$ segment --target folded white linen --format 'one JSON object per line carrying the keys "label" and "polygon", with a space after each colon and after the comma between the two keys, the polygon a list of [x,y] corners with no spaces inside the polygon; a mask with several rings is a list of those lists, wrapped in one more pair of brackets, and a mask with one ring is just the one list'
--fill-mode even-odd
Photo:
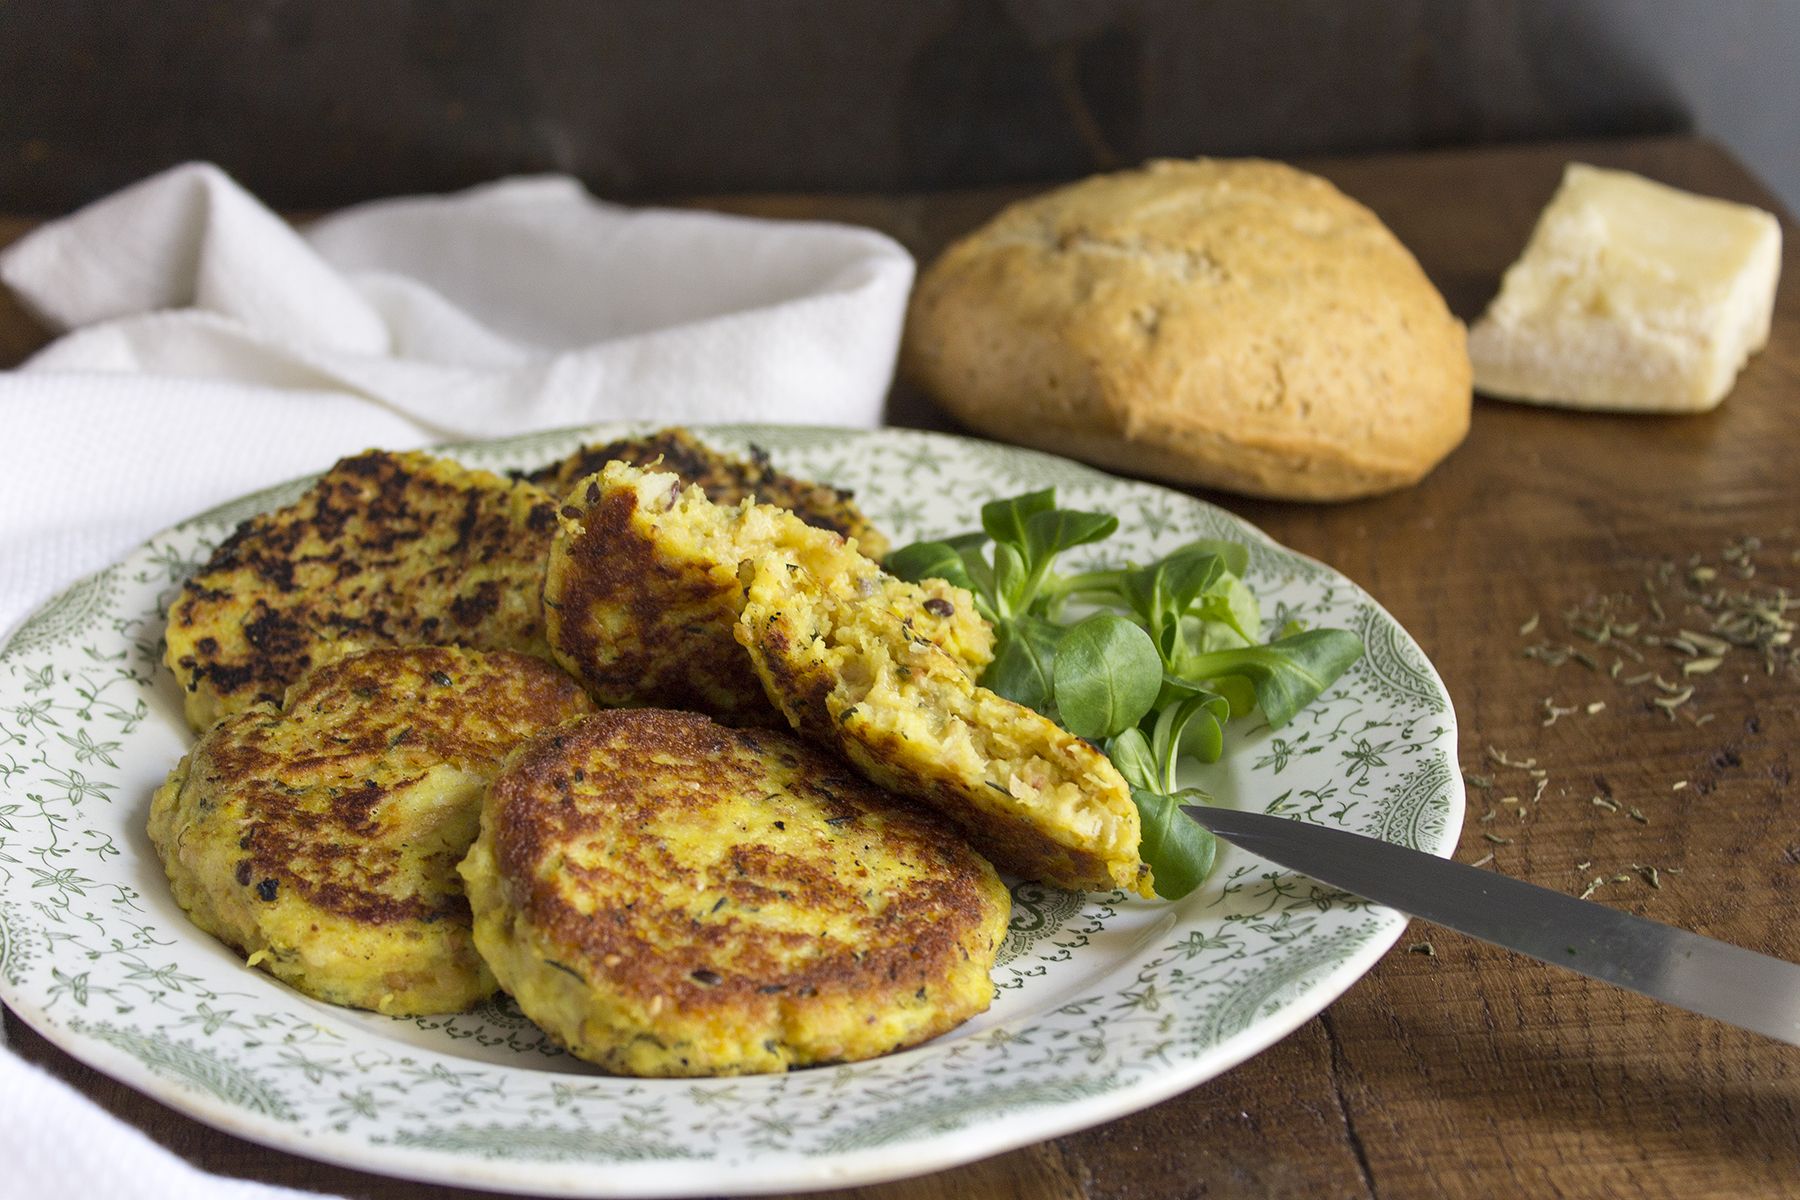
{"label": "folded white linen", "polygon": [[4,1152],[4,1182],[0,1182],[0,1193],[12,1200],[67,1200],[71,1197],[95,1197],[110,1200],[329,1200],[320,1194],[216,1176],[192,1166],[139,1131],[119,1121],[73,1089],[7,1051],[0,1048],[0,1151]]}

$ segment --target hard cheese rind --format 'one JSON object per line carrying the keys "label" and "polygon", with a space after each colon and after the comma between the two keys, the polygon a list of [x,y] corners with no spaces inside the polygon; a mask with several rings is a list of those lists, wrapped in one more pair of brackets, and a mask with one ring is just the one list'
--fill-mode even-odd
{"label": "hard cheese rind", "polygon": [[1476,390],[1491,396],[1529,402],[1621,411],[1686,412],[1712,409],[1724,398],[1748,357],[1767,343],[1780,261],[1781,233],[1775,217],[1754,207],[1693,195],[1626,173],[1572,163],[1520,259],[1507,272],[1499,295],[1469,334]]}

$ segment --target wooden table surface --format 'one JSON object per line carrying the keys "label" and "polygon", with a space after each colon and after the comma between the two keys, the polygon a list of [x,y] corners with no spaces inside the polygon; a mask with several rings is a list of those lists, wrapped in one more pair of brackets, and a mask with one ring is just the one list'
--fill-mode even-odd
{"label": "wooden table surface", "polygon": [[[1448,684],[1458,715],[1471,804],[1458,858],[1577,895],[1596,881],[1593,900],[1800,961],[1800,790],[1792,782],[1800,730],[1800,668],[1733,649],[1715,671],[1682,674],[1690,655],[1644,637],[1710,628],[1715,616],[1692,597],[1800,595],[1800,276],[1791,250],[1771,341],[1714,414],[1672,418],[1570,414],[1478,400],[1468,441],[1422,485],[1388,497],[1337,506],[1298,506],[1206,494],[1289,545],[1328,562],[1370,590],[1419,640]],[[937,1175],[844,1193],[873,1200],[1217,1197],[1800,1196],[1800,1051],[1418,924],[1382,962],[1321,1016],[1227,1075],[1123,1120]],[[1307,162],[1386,219],[1466,320],[1479,313],[1570,158],[1632,169],[1682,187],[1775,208],[1774,199],[1722,150],[1681,138]],[[14,1047],[187,1158],[217,1172],[364,1197],[475,1195],[319,1165],[218,1134],[76,1063],[9,1017]],[[719,198],[704,202],[736,211],[855,220],[889,231],[923,258],[1019,192],[916,196]],[[0,299],[0,366],[14,363],[44,338],[23,312]],[[919,397],[900,392],[892,405],[895,423],[951,428]],[[1653,681],[1625,683],[1648,670],[1693,693],[1683,704]],[[0,217],[0,243],[32,223]]]}

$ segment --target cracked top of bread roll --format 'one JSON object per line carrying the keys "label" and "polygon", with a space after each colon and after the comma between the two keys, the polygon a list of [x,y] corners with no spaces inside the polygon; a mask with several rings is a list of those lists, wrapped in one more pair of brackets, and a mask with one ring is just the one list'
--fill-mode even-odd
{"label": "cracked top of bread roll", "polygon": [[1337,501],[1391,490],[1417,482],[1463,440],[1469,424],[1472,382],[1464,330],[1411,255],[1375,215],[1319,177],[1268,160],[1156,160],[1139,169],[1090,178],[1013,205],[944,252],[922,277],[913,297],[902,354],[903,371],[955,416],[981,432],[1144,476],[1274,498]]}

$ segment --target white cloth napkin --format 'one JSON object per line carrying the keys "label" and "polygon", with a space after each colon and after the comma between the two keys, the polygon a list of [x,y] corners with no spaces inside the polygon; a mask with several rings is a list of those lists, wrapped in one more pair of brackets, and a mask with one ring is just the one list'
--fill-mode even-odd
{"label": "white cloth napkin", "polygon": [[113,1200],[328,1200],[322,1195],[211,1175],[197,1169],[135,1129],[120,1123],[75,1090],[0,1048],[0,1194],[11,1200],[69,1200],[74,1197]]}
{"label": "white cloth napkin", "polygon": [[[869,229],[672,211],[633,211],[595,201],[569,178],[520,178],[449,196],[384,201],[354,208],[297,233],[213,166],[191,164],[170,170],[38,230],[0,254],[0,278],[63,336],[17,371],[0,374],[0,639],[57,590],[183,517],[371,446],[394,448],[631,417],[673,423],[736,421],[872,426],[880,422],[914,265],[899,245]],[[88,1194],[124,1200],[275,1200],[300,1194],[202,1174],[68,1088],[0,1050],[0,1195],[27,1200]]]}
{"label": "white cloth napkin", "polygon": [[899,245],[872,230],[816,223],[764,221],[699,212],[626,209],[596,201],[569,178],[525,178],[452,195],[383,201],[354,208],[296,232],[213,166],[189,164],[153,177],[34,232],[0,254],[0,278],[52,326],[70,331],[0,383],[0,632],[58,587],[105,564],[157,529],[245,491],[328,465],[344,453],[638,417],[676,424],[727,420],[874,427],[889,384],[914,264]]}

